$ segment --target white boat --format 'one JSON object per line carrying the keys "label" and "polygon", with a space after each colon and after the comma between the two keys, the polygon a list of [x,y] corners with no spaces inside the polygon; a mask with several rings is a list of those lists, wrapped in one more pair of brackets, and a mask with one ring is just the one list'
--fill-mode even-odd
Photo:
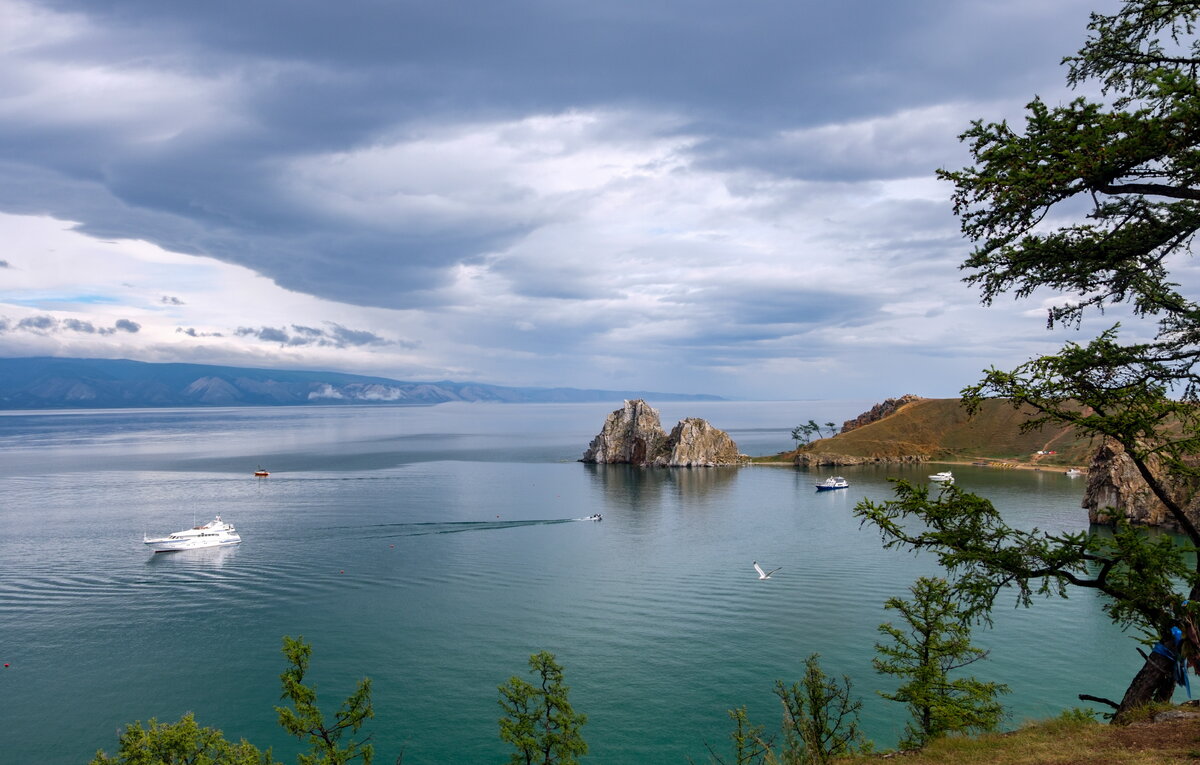
{"label": "white boat", "polygon": [[814,485],[818,491],[825,491],[848,488],[850,483],[843,477],[830,477],[823,481],[815,483]]}
{"label": "white boat", "polygon": [[581,520],[590,521],[602,521],[602,516],[599,514],[594,514]]}
{"label": "white boat", "polygon": [[223,521],[218,514],[214,520],[206,524],[170,534],[165,537],[151,539],[144,535],[144,543],[156,553],[211,547],[220,547],[239,544],[241,540],[234,527],[230,524]]}
{"label": "white boat", "polygon": [[933,482],[946,483],[954,483],[954,477],[950,471],[943,471],[930,475],[929,480]]}
{"label": "white boat", "polygon": [[1075,468],[1072,468],[1067,470],[1065,474],[1069,477],[1078,477],[1083,475],[1083,471]]}

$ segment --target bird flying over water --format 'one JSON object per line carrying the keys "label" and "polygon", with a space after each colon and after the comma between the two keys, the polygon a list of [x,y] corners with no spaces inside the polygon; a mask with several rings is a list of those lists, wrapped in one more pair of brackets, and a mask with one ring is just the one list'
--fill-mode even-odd
{"label": "bird flying over water", "polygon": [[772,574],[781,569],[781,567],[778,567],[766,573],[759,564],[754,560],[753,565],[759,575],[759,579],[762,580],[769,579]]}

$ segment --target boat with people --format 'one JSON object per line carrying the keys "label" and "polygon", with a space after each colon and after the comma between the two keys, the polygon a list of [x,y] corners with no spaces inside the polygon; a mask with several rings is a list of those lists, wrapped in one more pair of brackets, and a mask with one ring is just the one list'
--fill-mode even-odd
{"label": "boat with people", "polygon": [[944,483],[954,483],[954,478],[951,471],[942,471],[929,476],[929,480],[933,482]]}
{"label": "boat with people", "polygon": [[1076,468],[1069,468],[1065,474],[1069,477],[1078,477],[1084,475],[1083,471]]}
{"label": "boat with people", "polygon": [[603,520],[601,515],[597,513],[587,517],[581,520],[592,521],[601,521]]}
{"label": "boat with people", "polygon": [[843,477],[830,477],[821,482],[813,484],[818,491],[827,491],[831,490],[844,489],[849,487],[848,481]]}
{"label": "boat with people", "polygon": [[144,534],[144,543],[156,553],[211,547],[219,547],[239,544],[242,540],[232,524],[224,522],[218,514],[215,519],[206,524],[173,533],[163,537],[151,539]]}

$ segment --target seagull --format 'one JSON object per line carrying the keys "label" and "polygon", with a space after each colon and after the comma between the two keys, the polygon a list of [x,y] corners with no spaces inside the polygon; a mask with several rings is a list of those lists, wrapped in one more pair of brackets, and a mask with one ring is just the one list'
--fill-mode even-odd
{"label": "seagull", "polygon": [[773,573],[781,569],[781,567],[775,568],[768,572],[765,572],[758,563],[754,560],[753,565],[759,575],[759,579],[762,580],[769,579]]}

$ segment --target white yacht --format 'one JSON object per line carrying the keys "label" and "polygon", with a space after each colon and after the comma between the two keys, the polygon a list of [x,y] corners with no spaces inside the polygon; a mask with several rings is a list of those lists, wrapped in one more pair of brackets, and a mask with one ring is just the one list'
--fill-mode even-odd
{"label": "white yacht", "polygon": [[825,491],[848,488],[850,483],[843,477],[830,477],[821,482],[814,483],[815,488],[819,491]]}
{"label": "white yacht", "polygon": [[152,539],[144,535],[144,543],[156,553],[211,547],[228,546],[240,543],[241,539],[232,525],[223,521],[218,514],[215,519],[209,523],[173,533],[165,537]]}
{"label": "white yacht", "polygon": [[930,475],[929,480],[933,482],[946,483],[954,483],[954,478],[951,471],[943,471]]}

